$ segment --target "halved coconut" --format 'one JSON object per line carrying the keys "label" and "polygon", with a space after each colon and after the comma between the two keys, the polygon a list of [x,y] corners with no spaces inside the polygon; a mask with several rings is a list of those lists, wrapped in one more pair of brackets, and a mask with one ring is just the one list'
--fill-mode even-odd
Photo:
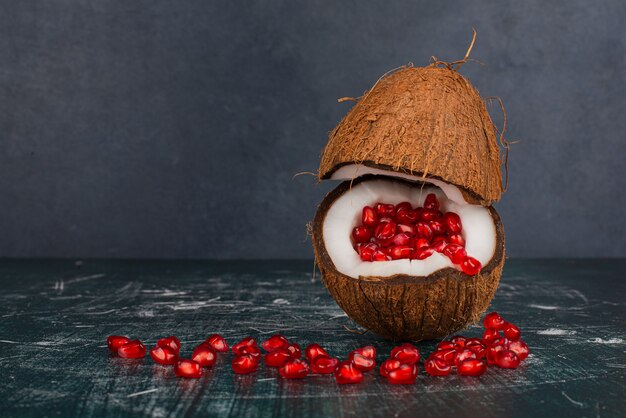
{"label": "halved coconut", "polygon": [[[326,196],[319,208],[313,223],[313,241],[316,258],[324,283],[341,308],[357,323],[386,338],[397,340],[416,340],[442,337],[462,328],[478,319],[487,308],[497,288],[504,261],[504,236],[502,224],[495,209],[458,201],[458,189],[450,184],[442,187],[390,177],[368,175],[344,182]],[[480,261],[483,266],[479,274],[470,276],[462,272],[445,256],[437,252],[422,261],[406,259],[376,262],[362,261],[353,247],[351,232],[360,220],[363,207],[382,202],[395,204],[406,201],[420,207],[429,193],[436,193],[443,211],[454,211],[462,220],[467,253]]]}

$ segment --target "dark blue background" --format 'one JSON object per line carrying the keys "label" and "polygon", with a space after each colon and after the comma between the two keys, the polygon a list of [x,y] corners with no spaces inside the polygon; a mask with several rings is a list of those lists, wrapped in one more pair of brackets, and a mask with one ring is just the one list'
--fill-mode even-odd
{"label": "dark blue background", "polygon": [[[0,256],[79,257],[200,257],[219,258],[312,257],[305,227],[330,184],[317,185],[311,176],[291,177],[299,171],[315,171],[329,131],[352,106],[335,102],[338,97],[360,95],[385,71],[408,62],[426,66],[432,54],[445,61],[462,58],[475,25],[479,35],[472,56],[486,64],[468,63],[462,69],[484,96],[501,95],[507,110],[509,138],[522,140],[511,149],[510,188],[497,207],[506,225],[509,256],[626,256],[625,184],[626,8],[624,1],[541,1],[265,1],[261,2],[56,0],[46,2],[21,0],[0,2]],[[494,121],[502,121],[494,107]]]}

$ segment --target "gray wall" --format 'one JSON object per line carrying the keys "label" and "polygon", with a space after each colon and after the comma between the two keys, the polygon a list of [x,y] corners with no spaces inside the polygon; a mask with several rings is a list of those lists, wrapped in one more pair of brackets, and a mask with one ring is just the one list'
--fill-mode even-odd
{"label": "gray wall", "polygon": [[312,257],[310,242],[306,240],[305,225],[330,185],[317,185],[310,176],[292,177],[297,171],[315,171],[328,133],[352,104],[335,102],[338,97],[359,95],[387,70],[408,62],[425,66],[432,54],[447,61],[463,57],[474,25],[479,34],[472,56],[488,65],[468,64],[462,70],[484,95],[501,95],[507,109],[509,138],[522,140],[511,151],[509,190],[497,206],[506,225],[509,256],[626,256],[625,184],[626,120],[625,6],[623,1],[400,1],[272,1],[254,2],[216,1],[2,0],[0,12],[0,257],[197,257],[220,258]]}

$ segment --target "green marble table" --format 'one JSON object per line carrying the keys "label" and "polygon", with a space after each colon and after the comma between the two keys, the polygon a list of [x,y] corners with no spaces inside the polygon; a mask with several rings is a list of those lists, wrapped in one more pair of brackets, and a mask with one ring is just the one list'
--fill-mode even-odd
{"label": "green marble table", "polygon": [[[222,356],[217,366],[198,380],[182,380],[173,376],[172,369],[154,364],[150,358],[131,361],[110,357],[104,343],[108,334],[125,334],[142,339],[149,346],[159,337],[178,334],[186,354],[210,333],[219,332],[232,342],[248,335],[262,339],[278,331],[302,345],[317,341],[335,355],[343,356],[356,347],[372,343],[384,358],[394,345],[369,333],[359,334],[345,330],[358,328],[334,303],[313,271],[313,261],[82,261],[0,260],[0,416],[137,416],[174,417],[193,416],[246,417],[269,416],[317,417],[339,416],[372,417],[460,416],[481,417],[596,417],[625,416],[626,335],[625,328],[626,260],[509,260],[492,307],[521,327],[532,354],[522,367],[514,371],[491,368],[480,379],[457,376],[434,378],[421,373],[415,386],[392,386],[376,373],[370,373],[361,385],[339,386],[329,376],[310,376],[304,381],[279,380],[275,371],[262,368],[254,375],[236,377],[229,368],[230,354]],[[417,343],[424,355],[430,353],[436,342]],[[469,327],[463,334],[479,337],[480,327]]]}

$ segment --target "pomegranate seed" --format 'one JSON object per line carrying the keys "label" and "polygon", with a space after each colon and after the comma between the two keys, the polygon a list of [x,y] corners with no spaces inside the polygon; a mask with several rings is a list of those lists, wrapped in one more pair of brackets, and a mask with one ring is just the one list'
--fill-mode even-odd
{"label": "pomegranate seed", "polygon": [[395,214],[395,206],[392,204],[388,204],[378,203],[376,206],[376,211],[380,218],[388,217],[389,218],[393,217]]}
{"label": "pomegranate seed", "polygon": [[376,359],[377,349],[373,346],[364,346],[353,350],[353,352],[361,354],[363,356],[370,358],[374,360]]}
{"label": "pomegranate seed", "polygon": [[232,349],[233,353],[237,354],[237,353],[242,347],[247,346],[257,346],[257,344],[256,340],[251,337],[246,337],[234,345],[233,345]]}
{"label": "pomegranate seed", "polygon": [[178,359],[178,353],[173,350],[168,346],[158,347],[159,346],[150,349],[150,355],[154,362],[164,365],[171,365],[176,363]]}
{"label": "pomegranate seed", "polygon": [[240,356],[245,354],[248,355],[252,356],[257,361],[259,361],[261,356],[261,352],[258,346],[241,346],[243,347],[239,347],[235,353],[235,355]]}
{"label": "pomegranate seed", "polygon": [[398,368],[403,364],[401,361],[395,358],[389,358],[382,363],[380,367],[380,374],[385,377],[389,377],[389,372]]}
{"label": "pomegranate seed", "polygon": [[430,209],[423,209],[420,213],[420,219],[423,221],[427,222],[440,218],[442,215],[441,211]]}
{"label": "pomegranate seed", "polygon": [[112,335],[108,337],[107,338],[107,345],[110,351],[117,353],[118,348],[125,344],[129,343],[131,341],[129,337],[123,336]]}
{"label": "pomegranate seed", "polygon": [[434,237],[432,242],[432,246],[437,252],[442,253],[445,248],[448,244],[448,239],[444,236],[438,236]]}
{"label": "pomegranate seed", "polygon": [[450,340],[451,343],[454,344],[455,348],[460,349],[464,348],[466,343],[466,337],[462,336],[453,336]]}
{"label": "pomegranate seed", "polygon": [[390,254],[390,255],[393,260],[409,258],[412,252],[412,248],[406,245],[402,245],[404,246],[396,246],[391,249]]}
{"label": "pomegranate seed", "polygon": [[487,365],[484,360],[472,359],[467,359],[458,365],[457,368],[458,374],[465,376],[479,376],[483,374],[487,369]]}
{"label": "pomegranate seed", "polygon": [[446,226],[446,228],[449,232],[453,234],[460,233],[462,230],[462,224],[459,215],[453,212],[448,212],[443,215],[443,221]]}
{"label": "pomegranate seed", "polygon": [[411,237],[406,233],[398,233],[393,237],[392,241],[393,245],[398,246],[408,246],[411,240]]}
{"label": "pomegranate seed", "polygon": [[467,256],[462,262],[461,264],[461,268],[464,273],[471,276],[478,274],[480,271],[482,266],[480,262],[479,261],[472,257]]}
{"label": "pomegranate seed", "polygon": [[505,349],[498,352],[496,356],[496,365],[501,368],[515,369],[519,366],[520,360],[516,354],[516,353],[510,350]]}
{"label": "pomegranate seed", "polygon": [[186,359],[182,359],[177,362],[175,368],[175,372],[176,376],[180,377],[189,378],[200,378],[202,373],[200,364],[192,360]]}
{"label": "pomegranate seed", "polygon": [[157,346],[160,347],[168,346],[169,347],[173,350],[178,353],[180,350],[181,344],[179,339],[175,336],[170,336],[168,337],[162,338],[157,341]]}
{"label": "pomegranate seed", "polygon": [[264,362],[266,366],[271,367],[280,367],[284,365],[289,360],[293,359],[290,352],[285,349],[280,348],[268,353],[264,357]]}
{"label": "pomegranate seed", "polygon": [[412,206],[411,203],[405,201],[395,205],[396,214],[400,212],[400,211],[411,210],[412,210]]}
{"label": "pomegranate seed", "polygon": [[387,378],[390,383],[395,384],[414,384],[416,380],[418,373],[418,368],[416,364],[402,364],[401,366],[389,372]]}
{"label": "pomegranate seed", "polygon": [[369,206],[365,206],[363,209],[362,214],[362,224],[369,227],[373,227],[377,225],[378,223],[378,216],[375,210]]}
{"label": "pomegranate seed", "polygon": [[387,255],[383,252],[379,250],[380,251],[375,252],[372,257],[372,261],[388,261],[392,259],[391,257]]}
{"label": "pomegranate seed", "polygon": [[248,354],[241,355],[235,356],[231,363],[233,370],[236,374],[248,374],[253,372],[257,370],[259,361],[254,357]]}
{"label": "pomegranate seed", "polygon": [[401,345],[393,348],[391,352],[391,358],[397,359],[403,363],[415,363],[419,362],[420,358],[420,353],[418,349],[413,345],[409,343],[405,343]]}
{"label": "pomegranate seed", "polygon": [[311,363],[311,368],[314,373],[321,374],[329,374],[333,373],[339,362],[337,358],[333,358],[329,356],[325,355],[319,355],[315,357]]}
{"label": "pomegranate seed", "polygon": [[374,236],[379,240],[387,240],[392,239],[395,234],[396,228],[396,224],[393,222],[385,222],[377,225],[374,231]]}
{"label": "pomegranate seed", "polygon": [[449,244],[443,249],[443,254],[449,258],[454,264],[461,264],[467,256],[466,250],[462,246],[455,244]]}
{"label": "pomegranate seed", "polygon": [[455,234],[452,234],[448,236],[448,241],[453,244],[459,245],[463,247],[465,246],[465,240],[461,234],[459,233]]}
{"label": "pomegranate seed", "polygon": [[345,361],[338,364],[334,372],[335,378],[338,384],[354,384],[362,382],[364,377],[363,373],[359,369],[355,367],[353,363],[348,361]]}
{"label": "pomegranate seed", "polygon": [[372,233],[370,229],[364,226],[358,226],[353,229],[352,234],[353,239],[357,243],[368,243],[372,235]]}
{"label": "pomegranate seed", "polygon": [[468,338],[465,343],[465,348],[469,349],[475,353],[476,354],[476,358],[480,359],[484,357],[486,353],[487,348],[486,346],[481,339],[475,338]]}
{"label": "pomegranate seed", "polygon": [[455,364],[455,360],[457,355],[457,353],[456,349],[452,348],[446,348],[448,349],[444,349],[438,350],[432,353],[430,357],[438,358],[442,360],[447,364],[451,366]]}
{"label": "pomegranate seed", "polygon": [[318,356],[322,355],[329,356],[329,355],[320,345],[316,344],[311,344],[305,348],[305,356],[309,362],[311,362]]}
{"label": "pomegranate seed", "polygon": [[217,359],[217,354],[211,345],[203,343],[196,347],[193,352],[191,359],[197,363],[202,367],[213,367]]}
{"label": "pomegranate seed", "polygon": [[505,326],[506,322],[497,312],[491,312],[486,315],[483,320],[483,324],[485,328],[489,329],[500,330]]}
{"label": "pomegranate seed", "polygon": [[397,224],[396,229],[397,233],[405,233],[411,237],[415,236],[416,232],[416,228],[412,225],[402,224]]}
{"label": "pomegranate seed", "polygon": [[377,252],[379,248],[376,244],[372,243],[371,243],[364,245],[360,246],[358,251],[360,256],[361,260],[366,261],[372,261],[373,256],[375,252]]}
{"label": "pomegranate seed", "polygon": [[397,212],[395,217],[395,221],[401,224],[412,224],[416,222],[418,218],[418,212],[415,211],[411,209],[402,209]]}
{"label": "pomegranate seed", "polygon": [[491,341],[497,338],[500,338],[500,334],[499,334],[498,330],[490,328],[489,328],[485,330],[483,334],[482,339],[487,345],[489,345]]}
{"label": "pomegranate seed", "polygon": [[424,238],[430,242],[432,240],[433,234],[432,230],[427,222],[418,222],[414,225],[416,225],[417,231],[417,236],[423,238]]}
{"label": "pomegranate seed", "polygon": [[491,364],[496,364],[497,362],[497,356],[498,352],[505,350],[507,348],[503,345],[492,345],[494,346],[490,346],[487,350],[486,358],[488,363]]}
{"label": "pomegranate seed", "polygon": [[512,341],[516,341],[520,339],[521,335],[521,333],[520,329],[516,326],[510,323],[505,323],[505,324],[502,329],[503,331],[504,336],[508,339]]}
{"label": "pomegranate seed", "polygon": [[283,336],[278,334],[272,336],[261,344],[261,345],[266,351],[270,352],[274,351],[278,349],[286,349],[289,345],[289,341]]}
{"label": "pomegranate seed", "polygon": [[415,259],[422,260],[427,258],[431,256],[434,252],[434,248],[429,246],[425,246],[427,247],[422,247],[414,251],[412,258]]}
{"label": "pomegranate seed", "polygon": [[436,347],[436,350],[442,350],[452,348],[452,349],[456,349],[457,348],[456,344],[450,341],[446,340],[439,342]]}
{"label": "pomegranate seed", "polygon": [[146,353],[146,347],[138,340],[132,340],[118,347],[117,353],[119,357],[124,358],[132,359],[139,358],[143,358]]}
{"label": "pomegranate seed", "polygon": [[279,370],[281,376],[286,379],[301,379],[305,377],[309,374],[310,369],[308,364],[305,360],[297,359],[293,359],[286,362]]}
{"label": "pomegranate seed", "polygon": [[439,202],[435,194],[433,193],[429,193],[431,194],[428,194],[424,202],[423,207],[426,209],[439,210]]}
{"label": "pomegranate seed", "polygon": [[349,354],[348,360],[353,363],[356,368],[362,371],[366,372],[372,370],[375,366],[375,360],[354,351]]}
{"label": "pomegranate seed", "polygon": [[289,351],[292,358],[296,359],[301,358],[302,354],[301,348],[299,344],[296,343],[292,343],[287,347],[287,351]]}
{"label": "pomegranate seed", "polygon": [[517,340],[510,343],[508,349],[516,354],[520,361],[524,360],[528,357],[529,353],[529,349],[525,342],[521,340]]}
{"label": "pomegranate seed", "polygon": [[459,364],[469,359],[476,359],[476,355],[472,350],[468,349],[462,349],[458,351],[457,352],[454,362],[457,367],[459,367]]}
{"label": "pomegranate seed", "polygon": [[499,346],[501,345],[505,347],[506,348],[508,348],[509,344],[509,342],[506,338],[502,337],[499,337],[494,339],[490,342],[490,346]]}
{"label": "pomegranate seed", "polygon": [[433,236],[438,236],[443,235],[446,231],[444,223],[440,220],[437,219],[433,220],[428,223],[433,233]]}
{"label": "pomegranate seed", "polygon": [[205,343],[209,344],[216,352],[226,352],[230,349],[226,341],[221,335],[217,334],[211,334],[205,341]]}
{"label": "pomegranate seed", "polygon": [[417,238],[412,240],[412,246],[417,250],[429,246],[429,241],[423,238]]}
{"label": "pomegranate seed", "polygon": [[449,375],[452,369],[450,365],[443,360],[439,358],[435,357],[429,357],[426,361],[424,367],[426,373],[432,376],[445,376]]}

